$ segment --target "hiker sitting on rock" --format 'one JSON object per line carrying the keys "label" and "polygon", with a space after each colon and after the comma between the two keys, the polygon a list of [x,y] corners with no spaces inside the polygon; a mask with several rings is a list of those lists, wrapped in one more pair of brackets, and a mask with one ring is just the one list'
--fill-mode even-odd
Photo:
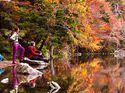
{"label": "hiker sitting on rock", "polygon": [[28,58],[32,60],[36,60],[45,61],[46,63],[47,59],[43,58],[43,57],[42,53],[38,50],[37,49],[35,46],[35,42],[33,41],[31,41],[30,44],[30,46],[28,46]]}

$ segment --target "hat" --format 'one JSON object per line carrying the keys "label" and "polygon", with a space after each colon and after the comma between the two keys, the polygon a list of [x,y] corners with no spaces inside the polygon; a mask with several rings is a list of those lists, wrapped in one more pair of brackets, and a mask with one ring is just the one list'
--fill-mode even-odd
{"label": "hat", "polygon": [[33,41],[29,42],[32,43],[36,43]]}

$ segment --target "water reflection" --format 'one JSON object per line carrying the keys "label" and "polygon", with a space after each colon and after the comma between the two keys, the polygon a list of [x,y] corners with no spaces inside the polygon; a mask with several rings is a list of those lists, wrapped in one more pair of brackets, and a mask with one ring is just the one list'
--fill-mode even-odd
{"label": "water reflection", "polygon": [[31,88],[35,88],[36,84],[36,80],[42,76],[39,74],[28,74],[30,75],[22,74],[18,74],[17,71],[18,68],[15,66],[13,66],[12,69],[12,81],[13,89],[9,92],[12,93],[18,93],[19,87],[21,84],[25,83]]}
{"label": "water reflection", "polygon": [[[8,82],[5,84],[0,82],[0,93],[47,93],[49,90],[49,84],[46,83],[50,80],[45,79],[43,73],[33,68],[26,65],[25,66],[23,65],[17,65],[15,66],[10,67],[6,68],[5,69],[5,74],[4,72],[2,76],[1,74],[0,81],[6,78],[8,78]],[[26,68],[28,67],[29,69]]]}
{"label": "water reflection", "polygon": [[13,66],[12,71],[12,79],[13,89],[14,87],[13,91],[15,90],[15,92],[10,91],[12,93],[18,93],[18,88],[20,83],[17,77],[16,66]]}
{"label": "water reflection", "polygon": [[113,56],[107,56],[105,57],[95,57],[85,62],[86,61],[81,61],[79,65],[72,69],[72,73],[71,71],[72,76],[74,79],[73,83],[71,85],[68,90],[68,93],[73,93],[71,92],[78,93],[110,93],[125,93],[125,62],[125,58],[121,59],[114,58]]}
{"label": "water reflection", "polygon": [[[56,69],[56,73],[58,76],[56,79],[60,78],[58,79],[61,80],[57,83],[61,86],[61,88],[58,93],[125,93],[125,59],[119,59],[115,58],[112,56],[101,56],[95,57],[95,56],[92,58],[88,57],[90,58],[87,60],[78,60],[80,61],[79,64],[75,65],[75,62],[73,65],[71,69],[70,70],[66,70],[66,67],[61,63],[55,64],[59,66],[54,68]],[[0,93],[7,93],[11,92],[12,93],[16,92],[23,93],[47,93],[48,89],[47,81],[49,81],[49,80],[44,78],[43,76],[48,73],[45,73],[40,76],[36,74],[31,74],[33,75],[27,74],[22,74],[18,72],[19,68],[16,66],[15,66],[11,68],[11,74],[10,71],[10,67],[5,70],[5,72],[0,75],[0,80],[5,78],[9,78],[9,83],[7,84],[1,84],[0,82]],[[68,76],[69,74],[69,78]]]}

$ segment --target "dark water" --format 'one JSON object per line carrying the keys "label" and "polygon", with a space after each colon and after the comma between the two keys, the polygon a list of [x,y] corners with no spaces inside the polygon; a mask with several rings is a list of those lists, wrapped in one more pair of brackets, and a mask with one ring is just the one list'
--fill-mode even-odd
{"label": "dark water", "polygon": [[[3,80],[4,79],[8,79],[8,82],[4,83],[2,83],[0,82],[0,93],[45,93],[49,92],[49,88],[47,84],[48,79],[47,81],[43,76],[44,75],[38,76],[32,75],[28,75],[20,74],[16,72],[16,68],[14,67],[7,67],[9,68],[1,69],[0,70],[0,81]],[[85,58],[81,58],[77,59],[78,62],[79,60],[78,65],[85,63],[84,64],[86,63],[90,63],[94,61],[94,59],[99,59],[100,63],[100,66],[103,66],[104,71],[105,70],[111,68],[115,69],[118,65],[119,68],[125,68],[125,58],[118,59],[113,57],[114,56],[104,56],[100,55],[102,56],[94,56]],[[66,86],[64,81],[58,81],[63,83],[59,83],[61,87],[60,91],[56,93],[67,93],[67,88],[68,90],[67,86],[69,87],[71,87],[67,85]],[[124,74],[121,79],[125,77],[125,73],[123,71],[122,74]],[[42,72],[43,72],[43,70],[39,70]],[[74,65],[76,63],[72,64]],[[125,82],[124,79],[123,82]],[[65,84],[65,89],[64,87]],[[73,67],[75,66],[71,66]],[[116,93],[118,93],[117,91]],[[69,72],[70,74],[70,71]]]}

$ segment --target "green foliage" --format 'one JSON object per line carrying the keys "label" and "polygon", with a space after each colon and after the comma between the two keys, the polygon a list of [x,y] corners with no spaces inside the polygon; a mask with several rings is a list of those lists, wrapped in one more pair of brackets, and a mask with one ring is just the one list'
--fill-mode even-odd
{"label": "green foliage", "polygon": [[73,28],[70,30],[76,33],[79,33],[80,35],[80,31],[75,29],[76,28]]}
{"label": "green foliage", "polygon": [[22,28],[26,28],[25,27],[29,26],[30,22],[26,22],[28,21],[21,23],[17,24]]}
{"label": "green foliage", "polygon": [[26,21],[28,21],[40,24],[43,25],[41,24],[46,24],[47,22],[47,17],[43,16],[41,16],[38,14],[34,12],[29,13],[27,16],[24,16],[26,17],[22,16],[24,17]]}
{"label": "green foliage", "polygon": [[71,18],[70,17],[67,21],[68,24],[72,27],[74,27],[78,24],[77,21]]}
{"label": "green foliage", "polygon": [[65,16],[64,18],[65,13],[64,10],[57,10],[56,15],[56,20],[57,24],[62,24],[64,21]]}
{"label": "green foliage", "polygon": [[6,33],[7,33],[8,30],[4,29],[0,29],[0,43],[1,41],[0,48],[0,53],[2,53],[4,55],[9,54],[9,56],[5,56],[5,60],[7,58],[8,59],[10,57],[11,53],[11,45],[9,41],[7,40],[7,36],[8,37]]}
{"label": "green foliage", "polygon": [[48,50],[47,48],[48,47],[44,45],[42,48],[42,53],[45,54],[46,54]]}
{"label": "green foliage", "polygon": [[11,16],[9,15],[5,12],[0,12],[1,20],[0,19],[1,23],[0,26],[1,24],[1,28],[9,28],[15,25],[12,21],[13,20],[9,17]]}
{"label": "green foliage", "polygon": [[63,18],[65,13],[64,10],[57,10],[56,15],[57,18]]}

